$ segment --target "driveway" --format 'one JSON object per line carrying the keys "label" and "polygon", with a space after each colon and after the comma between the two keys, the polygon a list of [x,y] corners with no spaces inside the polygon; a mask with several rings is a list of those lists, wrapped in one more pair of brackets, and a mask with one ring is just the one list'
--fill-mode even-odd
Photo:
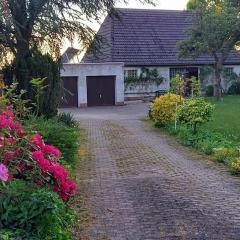
{"label": "driveway", "polygon": [[106,107],[72,110],[76,118],[86,130],[88,134],[88,146],[93,158],[81,184],[89,193],[91,210],[94,220],[90,229],[90,239],[95,240],[105,239],[118,240],[157,240],[161,239],[168,240],[178,239],[201,240],[223,240],[240,239],[240,179],[229,174],[223,166],[209,160],[205,157],[181,146],[159,131],[150,128],[142,119],[147,113],[149,105],[135,102],[123,107]]}

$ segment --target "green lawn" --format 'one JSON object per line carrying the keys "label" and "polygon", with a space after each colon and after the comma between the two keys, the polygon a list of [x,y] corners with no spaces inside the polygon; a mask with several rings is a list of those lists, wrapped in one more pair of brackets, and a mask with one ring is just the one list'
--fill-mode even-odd
{"label": "green lawn", "polygon": [[[217,103],[215,103],[215,108],[214,112],[213,121],[212,121],[205,126],[207,129],[212,130],[223,133],[226,137],[236,141],[240,143],[240,95],[236,96],[225,96],[221,102]],[[213,101],[210,99],[209,97],[209,101]]]}

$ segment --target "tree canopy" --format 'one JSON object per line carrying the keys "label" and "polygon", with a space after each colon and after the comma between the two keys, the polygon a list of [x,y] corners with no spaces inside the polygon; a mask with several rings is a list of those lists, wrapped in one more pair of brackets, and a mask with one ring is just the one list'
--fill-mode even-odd
{"label": "tree canopy", "polygon": [[[66,38],[71,41],[76,38],[82,46],[87,46],[91,44],[95,33],[94,30],[86,23],[93,20],[99,21],[105,12],[110,12],[117,3],[121,1],[121,0],[49,0],[0,0],[0,49],[1,59],[6,59],[10,52],[16,56],[23,57],[29,54],[29,50],[34,47],[40,50],[48,51],[51,55],[55,55],[59,53],[59,49],[65,37]],[[156,0],[138,0],[144,3],[152,3]],[[122,0],[123,2],[127,3],[127,0]]]}
{"label": "tree canopy", "polygon": [[213,57],[214,61],[214,65],[213,66],[215,75],[213,83],[214,89],[214,95],[217,100],[221,97],[221,75],[224,63],[240,38],[240,28],[239,9],[234,1],[226,0],[204,0],[200,1],[196,0],[194,9],[195,15],[194,20],[195,24],[187,31],[187,39],[179,43],[178,47],[180,52],[179,56],[182,58],[190,57],[195,58],[203,54],[207,54]]}
{"label": "tree canopy", "polygon": [[197,5],[200,0],[189,0],[187,4],[187,10],[195,10],[197,6]]}

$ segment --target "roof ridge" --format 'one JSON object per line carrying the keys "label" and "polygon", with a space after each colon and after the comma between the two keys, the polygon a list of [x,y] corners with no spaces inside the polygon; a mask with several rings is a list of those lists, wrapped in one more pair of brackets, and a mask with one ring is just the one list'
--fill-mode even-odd
{"label": "roof ridge", "polygon": [[148,8],[150,9],[144,8],[114,8],[115,10],[128,11],[149,11],[164,12],[192,12],[188,10],[179,10],[175,9],[177,10],[169,9],[154,9]]}

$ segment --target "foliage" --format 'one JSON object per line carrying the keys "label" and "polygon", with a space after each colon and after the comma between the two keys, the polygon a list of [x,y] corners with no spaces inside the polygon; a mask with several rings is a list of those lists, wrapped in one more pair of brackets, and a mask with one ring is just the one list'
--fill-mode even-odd
{"label": "foliage", "polygon": [[201,82],[204,82],[213,72],[213,68],[209,66],[203,66],[200,68],[200,72],[199,77]]}
{"label": "foliage", "polygon": [[155,99],[152,105],[151,106],[151,115],[154,121],[159,124],[161,125],[165,125],[169,123],[170,122],[174,121],[174,120],[176,116],[176,110],[177,105],[182,103],[183,102],[183,98],[181,96],[174,94],[169,93]]}
{"label": "foliage", "polygon": [[132,86],[138,84],[146,85],[147,84],[151,84],[156,83],[154,84],[160,85],[164,80],[164,79],[159,73],[157,69],[142,68],[141,71],[141,73],[139,77],[125,77],[125,84],[128,88],[128,86]]}
{"label": "foliage", "polygon": [[36,109],[36,113],[37,117],[39,115],[40,105],[40,99],[42,96],[44,92],[43,93],[44,88],[48,87],[46,86],[44,86],[44,82],[46,79],[45,77],[44,79],[38,78],[33,78],[30,82],[35,91],[35,95]]}
{"label": "foliage", "polygon": [[25,133],[20,123],[15,120],[14,115],[11,109],[7,108],[0,112],[0,146],[1,144],[0,152],[1,156],[0,159],[0,163],[6,166],[9,171],[8,176],[10,182],[13,179],[23,179],[36,187],[41,187],[46,186],[58,193],[61,198],[66,201],[71,197],[75,195],[76,186],[68,176],[67,171],[57,162],[61,156],[61,152],[56,148],[51,145],[45,144],[40,135],[39,134],[31,135]]}
{"label": "foliage", "polygon": [[[17,87],[19,93],[24,88],[24,99],[30,99],[34,104],[33,109],[39,115],[43,115],[49,118],[55,116],[57,113],[57,109],[62,96],[62,81],[60,77],[60,65],[58,61],[54,61],[49,55],[43,55],[38,51],[36,49],[32,49],[30,53],[30,57],[27,59],[14,60],[12,64],[6,67],[4,71],[6,76],[10,76],[5,79],[9,86],[13,81],[13,71],[20,71],[18,75],[18,82]],[[19,63],[22,66],[18,66]]]}
{"label": "foliage", "polygon": [[46,188],[33,188],[33,186],[27,184],[25,181],[15,180],[0,188],[0,230],[0,236],[5,232],[6,239],[39,239],[48,240],[52,239],[59,240],[65,240],[70,239],[68,232],[66,231],[67,227],[72,221],[72,214],[64,203],[58,198],[57,194],[50,191]]}
{"label": "foliage", "polygon": [[195,134],[196,132],[198,127],[204,123],[208,122],[211,119],[214,108],[214,106],[210,103],[206,102],[203,98],[198,98],[194,99],[189,99],[185,101],[184,102],[179,108],[178,110],[177,117],[178,121],[182,124],[184,124],[192,129]]}
{"label": "foliage", "polygon": [[234,160],[231,164],[232,172],[235,174],[239,174],[240,172],[240,157],[239,157],[235,159]]}
{"label": "foliage", "polygon": [[19,94],[17,92],[17,84],[15,83],[11,85],[6,87],[4,91],[5,91],[5,93],[1,100],[3,104],[3,108],[5,108],[5,104],[11,104],[14,111],[15,117],[21,120],[25,119],[32,110],[33,105],[30,100],[24,100],[24,96],[25,96],[26,92],[25,90],[21,90]]}
{"label": "foliage", "polygon": [[225,96],[222,102],[216,103],[213,114],[212,121],[205,123],[199,127],[198,131],[195,134],[191,129],[184,125],[180,125],[176,130],[172,123],[168,124],[165,128],[168,132],[179,140],[184,145],[193,147],[205,153],[206,154],[211,155],[217,160],[231,167],[232,172],[239,174],[240,172],[240,162],[239,158],[240,154],[239,146],[240,146],[239,124],[240,112],[238,111],[240,102],[240,98],[235,96]]}
{"label": "foliage", "polygon": [[199,97],[201,95],[200,82],[197,78],[193,76],[192,78],[191,76],[190,83],[191,93],[191,97]]}
{"label": "foliage", "polygon": [[[17,59],[25,59],[29,54],[29,50],[33,47],[37,46],[39,50],[47,52],[52,54],[52,56],[59,57],[59,50],[66,38],[72,43],[76,39],[80,46],[88,47],[92,44],[92,40],[95,38],[98,47],[100,43],[100,37],[96,39],[95,32],[90,25],[86,23],[86,20],[92,21],[101,21],[102,16],[106,13],[110,12],[114,13],[114,6],[121,1],[109,0],[95,0],[91,1],[69,0],[35,0],[23,1],[1,0],[0,5],[0,47],[1,59],[7,60],[7,56],[11,54],[17,57]],[[138,0],[141,2],[153,4],[153,0]],[[129,1],[124,1],[122,2],[126,3]]]}
{"label": "foliage", "polygon": [[176,77],[171,79],[170,82],[170,92],[178,95],[183,96],[185,92],[185,83],[183,78],[178,74],[177,73]]}
{"label": "foliage", "polygon": [[221,148],[219,149],[220,148],[216,149],[215,150],[213,155],[218,161],[228,163],[234,159],[235,158],[239,157],[239,151],[235,148]]}
{"label": "foliage", "polygon": [[234,82],[230,87],[228,90],[228,94],[231,95],[240,95],[240,81],[238,82]]}
{"label": "foliage", "polygon": [[196,10],[197,6],[199,2],[199,0],[189,0],[187,4],[187,10]]}
{"label": "foliage", "polygon": [[231,85],[228,90],[228,94],[231,95],[236,95],[240,94],[240,75],[234,72],[234,71],[230,73],[226,70],[228,69],[226,67],[224,70],[224,77],[230,84],[231,82]]}
{"label": "foliage", "polygon": [[63,112],[64,113],[60,113],[58,116],[58,121],[61,122],[70,127],[73,127],[78,125],[77,121],[75,120],[73,115],[71,113],[67,113]]}
{"label": "foliage", "polygon": [[208,85],[206,88],[206,96],[208,97],[212,97],[214,93],[214,89],[213,85]]}
{"label": "foliage", "polygon": [[191,95],[191,97],[196,97],[200,95],[201,94],[200,87],[200,83],[198,79],[197,81],[197,78],[193,76],[190,79],[182,77],[178,73],[175,77],[170,80],[170,92],[181,96],[185,96]]}
{"label": "foliage", "polygon": [[223,70],[223,66],[230,53],[235,46],[239,39],[240,27],[240,19],[238,18],[239,12],[239,8],[232,5],[231,1],[227,0],[219,1],[214,1],[205,0],[201,1],[196,1],[196,5],[195,10],[196,17],[195,18],[197,23],[188,30],[188,38],[184,40],[178,44],[178,48],[180,53],[179,56],[183,58],[190,57],[195,58],[200,56],[203,54],[207,54],[213,57],[214,61],[213,68],[214,66],[214,79],[213,77],[214,95],[216,100],[219,100],[221,96],[221,74]]}
{"label": "foliage", "polygon": [[65,124],[66,123],[59,122],[57,118],[49,119],[47,120],[42,117],[38,117],[31,116],[33,117],[29,117],[29,119],[24,122],[25,129],[28,131],[33,131],[33,130],[41,133],[46,143],[51,144],[57,147],[62,153],[63,160],[67,163],[73,166],[76,161],[78,152],[79,142],[79,129],[77,125],[70,127]]}

